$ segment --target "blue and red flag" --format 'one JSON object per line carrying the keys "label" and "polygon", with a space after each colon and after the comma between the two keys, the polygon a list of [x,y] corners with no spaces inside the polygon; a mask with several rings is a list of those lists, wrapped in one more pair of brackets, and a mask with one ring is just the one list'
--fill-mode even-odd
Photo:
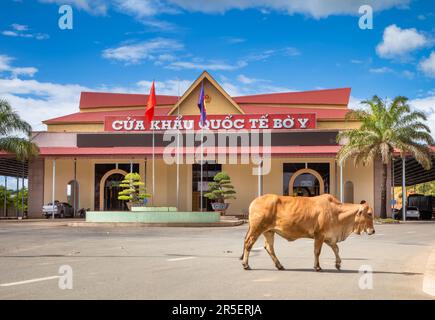
{"label": "blue and red flag", "polygon": [[200,122],[201,126],[205,126],[203,125],[205,124],[207,115],[206,114],[205,91],[204,93],[204,84],[202,81],[201,86],[200,93],[198,103],[198,107],[200,111]]}

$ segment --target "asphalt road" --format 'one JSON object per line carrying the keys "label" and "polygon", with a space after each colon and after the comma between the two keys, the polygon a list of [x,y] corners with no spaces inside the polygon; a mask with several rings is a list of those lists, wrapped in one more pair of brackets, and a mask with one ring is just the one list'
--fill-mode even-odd
{"label": "asphalt road", "polygon": [[[276,253],[286,270],[278,272],[263,247],[263,238],[256,243],[250,259],[251,271],[244,271],[238,258],[241,254],[242,242],[247,226],[219,228],[76,228],[47,223],[22,223],[0,222],[0,299],[435,299],[421,290],[428,259],[435,245],[435,223],[417,223],[394,225],[377,225],[375,235],[352,236],[341,244],[342,271],[335,271],[333,251],[327,246],[323,247],[321,259],[322,272],[313,272],[313,240],[301,239],[291,243],[276,237]],[[65,265],[72,271],[72,289],[59,289],[59,268]],[[359,270],[363,264],[374,270],[372,274],[362,274]],[[364,290],[359,287],[361,283],[365,286]]]}

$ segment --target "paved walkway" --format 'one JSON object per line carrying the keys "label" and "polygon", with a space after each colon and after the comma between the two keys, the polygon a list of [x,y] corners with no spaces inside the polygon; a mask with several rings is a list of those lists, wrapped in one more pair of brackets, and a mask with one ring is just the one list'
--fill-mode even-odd
{"label": "paved walkway", "polygon": [[[254,245],[250,261],[252,271],[243,271],[239,258],[247,225],[228,228],[81,228],[31,223],[0,223],[0,260],[0,299],[328,299],[434,299],[429,290],[433,285],[430,266],[435,242],[435,224],[400,224],[376,226],[376,235],[352,236],[339,246],[343,262],[342,271],[335,270],[332,250],[326,246],[322,249],[321,262],[324,272],[313,272],[313,240],[301,239],[291,243],[276,237],[276,252],[286,271],[277,271],[268,255],[263,248],[263,238]],[[72,289],[61,290],[58,285],[62,275],[68,270],[72,271]],[[367,275],[362,270],[370,270]]]}

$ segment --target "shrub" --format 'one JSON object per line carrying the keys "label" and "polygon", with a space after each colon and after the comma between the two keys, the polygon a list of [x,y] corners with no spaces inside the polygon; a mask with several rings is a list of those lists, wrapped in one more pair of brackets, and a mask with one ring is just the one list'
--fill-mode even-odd
{"label": "shrub", "polygon": [[236,192],[233,185],[231,185],[231,180],[229,176],[226,172],[220,172],[215,175],[213,179],[214,181],[209,183],[208,186],[209,190],[204,196],[211,200],[215,200],[216,202],[225,203],[225,200],[232,199],[236,199],[235,196]]}
{"label": "shrub", "polygon": [[129,173],[124,176],[124,179],[119,186],[124,189],[118,193],[118,200],[128,201],[132,205],[142,204],[145,198],[149,198],[152,196],[146,192],[145,184],[141,180],[141,176],[137,173]]}

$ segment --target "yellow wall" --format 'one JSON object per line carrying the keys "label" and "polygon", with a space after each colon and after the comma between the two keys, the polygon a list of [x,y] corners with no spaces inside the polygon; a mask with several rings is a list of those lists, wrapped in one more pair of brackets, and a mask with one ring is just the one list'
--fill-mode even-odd
{"label": "yellow wall", "polygon": [[354,167],[353,160],[348,160],[345,164],[343,168],[343,187],[347,181],[353,182],[354,188],[354,203],[360,203],[361,200],[366,200],[370,205],[374,207],[374,168],[372,164],[365,167],[361,165]]}
{"label": "yellow wall", "polygon": [[[79,208],[87,208],[94,209],[95,182],[95,164],[100,163],[130,163],[130,159],[97,159],[77,159],[77,180],[79,184]],[[67,202],[67,185],[69,181],[73,180],[74,174],[74,160],[70,158],[68,159],[56,159],[56,168],[55,199],[63,202]],[[48,158],[45,161],[44,194],[44,203],[52,202],[52,168],[53,160]],[[133,159],[133,163],[139,163],[139,172],[143,180],[145,177],[145,168],[144,159]]]}
{"label": "yellow wall", "polygon": [[258,177],[252,174],[253,165],[233,165],[226,164],[222,165],[222,170],[228,173],[231,178],[231,181],[235,188],[236,194],[237,199],[227,201],[231,204],[228,210],[228,214],[239,215],[248,213],[248,208],[251,201],[257,197],[258,183]]}
{"label": "yellow wall", "polygon": [[[168,165],[164,163],[163,159],[159,158],[155,158],[155,185],[156,191],[153,192],[152,184],[152,161],[150,158],[147,163],[147,173],[146,186],[149,193],[155,193],[151,202],[153,206],[172,206],[177,207],[177,190],[176,185],[177,173],[176,164]],[[179,175],[180,177],[179,184],[179,211],[185,210],[189,211],[192,207],[192,174],[191,165],[179,165],[180,172]]]}
{"label": "yellow wall", "polygon": [[[205,78],[204,89],[205,93],[211,97],[211,101],[208,103],[206,103],[207,114],[240,114],[240,111],[215,87]],[[180,114],[185,115],[198,115],[199,113],[198,104],[197,106],[200,88],[200,84],[186,97],[184,101],[180,104],[179,109]],[[176,115],[178,111],[176,109],[172,115]]]}
{"label": "yellow wall", "polygon": [[[230,176],[233,184],[237,193],[237,199],[229,201],[231,203],[229,213],[236,215],[247,213],[250,202],[257,197],[258,191],[258,177],[252,174],[253,165],[223,165],[222,170],[227,172]],[[323,162],[330,163],[330,193],[338,197],[336,193],[335,162],[334,158],[287,158],[275,158],[271,160],[271,169],[269,173],[263,176],[263,194],[269,193],[283,195],[283,163],[321,163]]]}
{"label": "yellow wall", "polygon": [[[228,213],[236,215],[247,213],[250,202],[258,195],[258,177],[252,174],[253,164],[240,165],[222,164],[222,170],[227,172],[230,176],[237,192],[237,199],[229,201],[231,205]],[[287,158],[283,157],[272,159],[270,172],[263,177],[263,193],[283,194],[283,163],[326,162],[330,163],[330,193],[339,198],[339,173],[335,166],[335,160],[331,158]],[[162,206],[177,206],[176,183],[176,165],[166,165],[162,159],[156,159],[155,168],[155,178],[156,192],[151,205]],[[77,180],[79,184],[80,201],[79,207],[94,209],[94,168],[96,163],[130,163],[129,159],[114,160],[110,159],[77,159]],[[373,190],[374,176],[373,166],[353,168],[353,164],[350,160],[343,168],[343,182],[352,181],[354,185],[354,202],[358,203],[362,200],[366,200],[369,204],[374,205],[374,194]],[[56,159],[56,192],[55,199],[61,201],[67,201],[66,191],[68,182],[73,179],[73,159]],[[192,210],[192,164],[180,165],[180,187],[179,210]],[[52,198],[52,159],[45,159],[44,203],[50,202]],[[152,161],[148,159],[145,181],[145,166],[144,159],[134,159],[133,163],[139,163],[141,176],[146,183],[147,191],[152,194]]]}

